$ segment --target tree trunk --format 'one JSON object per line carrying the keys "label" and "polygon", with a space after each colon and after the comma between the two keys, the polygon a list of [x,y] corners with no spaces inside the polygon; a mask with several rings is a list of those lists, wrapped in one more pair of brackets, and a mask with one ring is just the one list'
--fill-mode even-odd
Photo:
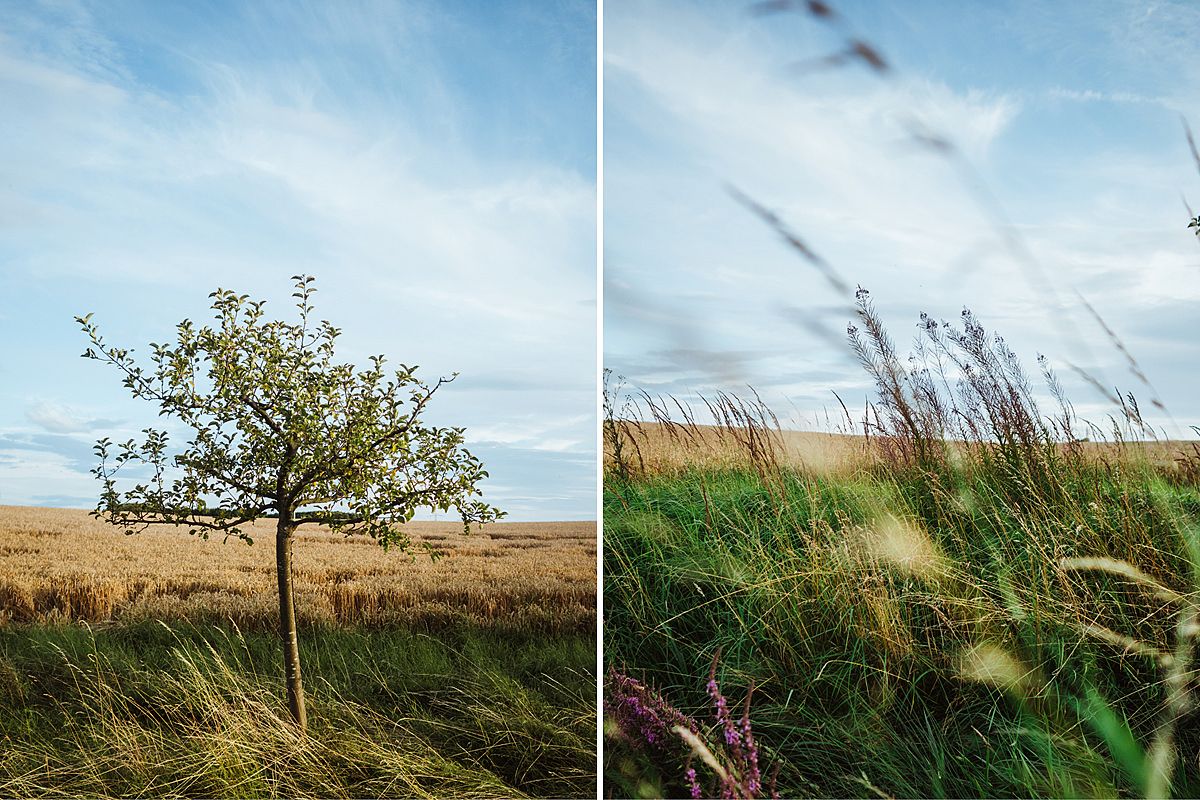
{"label": "tree trunk", "polygon": [[302,734],[306,731],[307,723],[305,703],[302,682],[292,582],[291,555],[294,526],[289,512],[281,512],[277,528],[276,545],[276,554],[280,617],[280,635],[283,647],[288,703],[292,718]]}

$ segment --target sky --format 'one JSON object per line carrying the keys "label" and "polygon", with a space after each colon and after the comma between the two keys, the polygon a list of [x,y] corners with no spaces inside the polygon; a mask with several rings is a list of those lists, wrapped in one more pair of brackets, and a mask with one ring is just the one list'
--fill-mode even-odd
{"label": "sky", "polygon": [[[953,324],[966,306],[990,329],[1001,333],[1035,375],[1038,352],[1054,365],[1079,415],[1106,427],[1113,405],[1070,369],[1073,364],[1106,385],[1133,392],[1159,435],[1195,437],[1187,426],[1200,424],[1195,365],[1200,362],[1200,249],[1184,201],[1200,210],[1200,176],[1188,148],[1181,117],[1200,129],[1200,70],[1193,33],[1200,28],[1200,4],[1167,0],[1077,3],[829,0],[837,19],[815,19],[800,2],[765,4],[783,11],[756,14],[752,3],[609,0],[604,17],[604,361],[632,387],[689,400],[719,390],[758,391],[787,427],[826,430],[840,413],[834,391],[859,410],[871,391],[844,341],[853,290],[865,286],[896,343],[907,353],[922,311]],[[837,288],[745,206],[731,188],[771,211],[839,274],[846,288]],[[1150,385],[1142,384],[1083,303],[1095,309],[1139,363]],[[822,62],[857,40],[868,44],[889,68],[881,72],[862,57]],[[1157,396],[1167,414],[1147,402]]]}
{"label": "sky", "polygon": [[114,369],[79,357],[87,341],[72,318],[90,312],[108,342],[146,354],[148,342],[168,340],[181,319],[210,320],[208,293],[219,287],[267,300],[267,314],[292,319],[292,274],[316,275],[316,313],[342,329],[338,359],[358,364],[377,353],[417,366],[425,381],[460,372],[428,407],[431,424],[465,426],[467,444],[490,471],[484,497],[517,520],[595,519],[596,271],[596,14],[593,2],[402,2],[174,3],[70,0],[0,1],[0,343],[0,504],[95,507],[92,444],[103,435],[121,441],[158,422],[155,407],[129,397]]}

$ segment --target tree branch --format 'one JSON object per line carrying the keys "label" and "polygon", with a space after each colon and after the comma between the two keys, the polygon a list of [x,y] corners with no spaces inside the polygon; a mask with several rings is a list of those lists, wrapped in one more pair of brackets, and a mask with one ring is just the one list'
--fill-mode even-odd
{"label": "tree branch", "polygon": [[429,495],[435,495],[446,490],[444,486],[431,486],[423,489],[411,490],[405,493],[393,502],[388,503],[380,509],[380,513],[369,517],[362,514],[340,514],[336,512],[307,512],[309,515],[297,520],[297,525],[307,523],[322,523],[335,522],[341,525],[349,525],[360,524],[384,516],[390,511],[407,510],[413,506],[413,502]]}
{"label": "tree branch", "polygon": [[[242,525],[252,522],[261,517],[264,512],[272,509],[274,505],[264,505],[257,508],[239,510],[241,516],[235,519],[227,519],[216,522],[207,521],[199,517],[196,512],[189,510],[185,513],[177,511],[166,510],[159,512],[148,512],[110,509],[100,512],[101,516],[108,515],[111,521],[117,521],[126,525],[134,524],[142,526],[159,525],[186,526],[208,530],[227,531]],[[134,514],[131,518],[126,514]]]}
{"label": "tree branch", "polygon": [[254,412],[256,416],[266,424],[275,433],[280,436],[284,436],[284,432],[277,422],[268,415],[265,408],[259,403],[247,395],[243,394],[240,399]]}
{"label": "tree branch", "polygon": [[192,468],[243,492],[256,497],[265,497],[272,500],[279,500],[278,495],[264,489],[254,487],[236,480],[214,467],[196,461],[177,457],[178,464]]}
{"label": "tree branch", "polygon": [[442,385],[452,382],[453,378],[449,379],[442,377],[414,404],[404,424],[382,434],[358,453],[348,454],[342,458],[332,462],[319,463],[309,470],[296,481],[297,496],[314,482],[328,478],[352,468],[356,461],[362,454],[375,451],[382,445],[406,434],[412,430],[418,418],[431,397]]}

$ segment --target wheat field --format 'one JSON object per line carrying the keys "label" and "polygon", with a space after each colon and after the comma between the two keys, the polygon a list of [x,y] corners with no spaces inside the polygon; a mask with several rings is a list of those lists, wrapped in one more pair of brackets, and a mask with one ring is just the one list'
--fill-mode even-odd
{"label": "wheat field", "polygon": [[[596,526],[594,522],[496,523],[466,534],[458,522],[413,522],[404,527],[417,547],[408,553],[383,551],[373,540],[316,530],[298,533],[294,549],[295,591],[300,624],[403,625],[431,630],[462,623],[533,631],[556,632],[593,630],[595,623]],[[191,537],[183,529],[154,529],[130,536],[81,510],[0,506],[0,624],[72,619],[93,622],[148,619],[203,621],[230,620],[240,626],[257,629],[274,627],[278,614],[272,519],[246,528],[256,544]],[[427,544],[438,557],[432,559],[422,547]]]}
{"label": "wheat field", "polygon": [[[753,420],[750,426],[737,427],[689,422],[626,420],[612,421],[604,448],[605,463],[611,466],[615,460],[614,445],[618,436],[625,452],[621,455],[629,466],[639,472],[650,474],[669,474],[696,468],[737,468],[754,458],[756,449],[768,460],[825,475],[845,475],[859,470],[881,445],[886,446],[886,437],[871,437],[853,433],[793,430],[774,426],[777,422],[768,418]],[[1162,440],[1148,441],[1081,441],[1059,445],[1064,450],[1071,448],[1094,462],[1137,463],[1168,472],[1185,473],[1200,459],[1200,444],[1193,440]],[[946,446],[968,456],[968,444],[963,442],[947,442]]]}

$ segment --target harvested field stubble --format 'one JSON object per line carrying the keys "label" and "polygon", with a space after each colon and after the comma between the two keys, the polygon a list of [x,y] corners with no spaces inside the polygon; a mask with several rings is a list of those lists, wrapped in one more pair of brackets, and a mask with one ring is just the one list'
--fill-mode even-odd
{"label": "harvested field stubble", "polygon": [[[414,522],[405,527],[419,548],[411,553],[383,552],[373,540],[308,530],[297,536],[294,559],[297,606],[302,625],[399,625],[431,629],[464,623],[546,632],[586,631],[594,628],[596,535],[593,522],[499,523],[464,534],[458,523]],[[249,629],[273,628],[278,619],[272,519],[247,527],[256,544],[194,538],[182,531],[165,528],[128,536],[84,511],[0,506],[0,622],[35,622],[58,618],[98,621],[156,618],[197,621],[229,619]],[[422,542],[435,549],[436,561],[419,549]]]}

